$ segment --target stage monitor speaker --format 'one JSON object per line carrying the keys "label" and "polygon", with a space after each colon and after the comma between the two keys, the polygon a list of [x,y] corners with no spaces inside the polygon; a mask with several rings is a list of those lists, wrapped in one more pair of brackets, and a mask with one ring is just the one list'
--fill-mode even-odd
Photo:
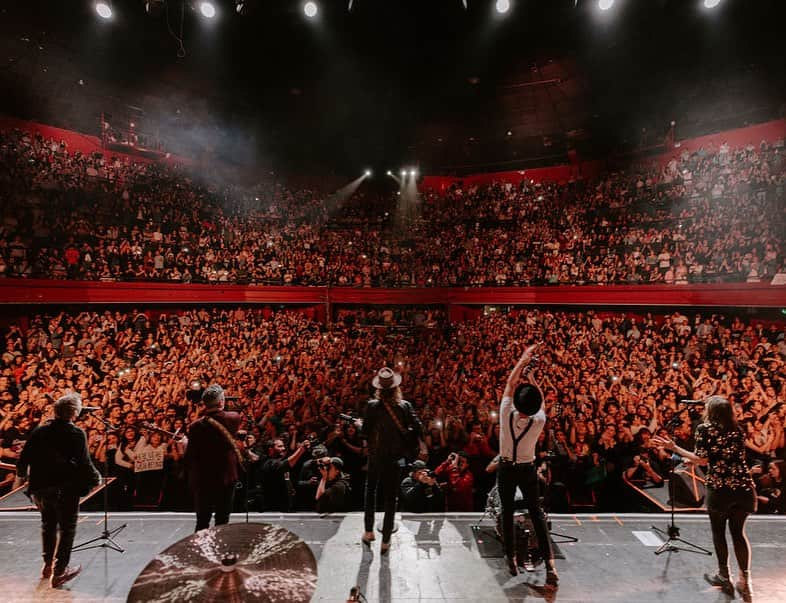
{"label": "stage monitor speaker", "polygon": [[679,464],[674,471],[674,479],[670,485],[673,489],[672,494],[670,494],[675,497],[676,507],[699,507],[703,505],[706,494],[706,489],[703,471],[694,465],[689,465]]}

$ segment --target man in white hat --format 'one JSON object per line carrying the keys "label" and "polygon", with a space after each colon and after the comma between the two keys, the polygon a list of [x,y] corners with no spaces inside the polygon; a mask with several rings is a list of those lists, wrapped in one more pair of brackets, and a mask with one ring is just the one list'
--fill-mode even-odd
{"label": "man in white hat", "polygon": [[382,367],[372,381],[376,397],[368,402],[362,427],[362,433],[368,444],[369,461],[364,504],[364,533],[361,541],[368,546],[374,538],[373,529],[377,486],[382,483],[384,497],[384,515],[382,531],[381,553],[386,554],[389,550],[402,469],[415,457],[422,430],[422,426],[411,404],[402,398],[400,387],[401,375],[386,367]]}

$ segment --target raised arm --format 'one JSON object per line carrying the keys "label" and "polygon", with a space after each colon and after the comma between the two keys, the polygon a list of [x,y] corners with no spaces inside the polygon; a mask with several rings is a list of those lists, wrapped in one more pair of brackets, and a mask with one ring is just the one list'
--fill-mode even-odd
{"label": "raised arm", "polygon": [[503,397],[512,397],[516,387],[520,381],[523,370],[528,366],[532,359],[537,344],[533,344],[526,349],[511,372],[509,376],[503,393]]}

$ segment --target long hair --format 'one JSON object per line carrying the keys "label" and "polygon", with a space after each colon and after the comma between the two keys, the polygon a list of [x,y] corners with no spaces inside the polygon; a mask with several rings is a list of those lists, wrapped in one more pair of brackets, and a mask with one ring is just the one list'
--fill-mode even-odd
{"label": "long hair", "polygon": [[397,385],[396,387],[385,389],[377,389],[375,393],[375,397],[379,400],[385,403],[397,403],[401,401],[402,397],[400,388]]}
{"label": "long hair", "polygon": [[714,395],[707,398],[705,402],[704,421],[718,425],[726,432],[740,429],[735,416],[734,410],[730,402],[725,397]]}

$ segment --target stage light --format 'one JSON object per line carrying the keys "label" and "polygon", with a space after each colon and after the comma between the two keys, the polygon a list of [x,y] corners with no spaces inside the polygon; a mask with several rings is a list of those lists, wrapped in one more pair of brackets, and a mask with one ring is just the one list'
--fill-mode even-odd
{"label": "stage light", "polygon": [[364,173],[365,178],[366,177],[370,177],[372,175],[372,171],[370,169],[366,169]]}
{"label": "stage light", "polygon": [[107,0],[100,0],[95,3],[95,9],[97,13],[101,18],[109,20],[113,15],[113,11],[110,2]]}
{"label": "stage light", "polygon": [[598,2],[598,6],[600,10],[605,11],[610,9],[614,4],[614,0],[599,0]]}
{"label": "stage light", "polygon": [[216,14],[216,10],[215,5],[211,2],[206,1],[202,1],[199,5],[199,10],[202,15],[206,18],[210,19],[214,18]]}
{"label": "stage light", "polygon": [[410,170],[410,176],[416,176],[417,173],[416,170],[412,169],[414,170]]}
{"label": "stage light", "polygon": [[305,15],[309,18],[313,18],[317,15],[318,11],[318,7],[316,3],[312,1],[309,1],[304,4],[303,10]]}
{"label": "stage light", "polygon": [[498,14],[504,14],[508,12],[510,8],[510,0],[496,0],[495,7]]}
{"label": "stage light", "polygon": [[256,12],[259,7],[259,0],[235,0],[235,9],[237,14],[243,16],[247,16],[251,14]]}
{"label": "stage light", "polygon": [[717,7],[720,3],[720,0],[704,0],[704,4],[705,8],[710,9]]}
{"label": "stage light", "polygon": [[391,170],[387,170],[386,174],[389,176],[393,176],[393,174]]}
{"label": "stage light", "polygon": [[400,173],[401,176],[404,177],[406,176],[407,172],[406,170],[402,169]]}
{"label": "stage light", "polygon": [[153,17],[157,17],[161,15],[163,11],[165,3],[165,0],[147,0],[145,3],[145,9],[148,14]]}

